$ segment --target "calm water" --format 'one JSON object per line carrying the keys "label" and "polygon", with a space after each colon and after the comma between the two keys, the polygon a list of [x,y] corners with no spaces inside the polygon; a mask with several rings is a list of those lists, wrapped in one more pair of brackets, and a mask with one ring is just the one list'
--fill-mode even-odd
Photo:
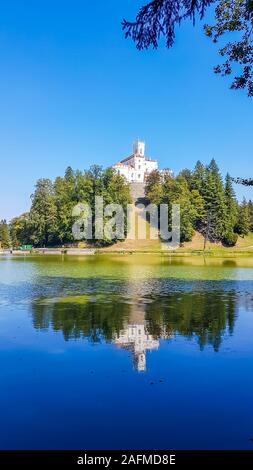
{"label": "calm water", "polygon": [[128,449],[253,449],[253,370],[253,260],[204,260],[200,258],[177,260],[158,257],[130,256],[92,257],[85,258],[44,256],[32,257],[0,258],[0,449],[7,449]]}

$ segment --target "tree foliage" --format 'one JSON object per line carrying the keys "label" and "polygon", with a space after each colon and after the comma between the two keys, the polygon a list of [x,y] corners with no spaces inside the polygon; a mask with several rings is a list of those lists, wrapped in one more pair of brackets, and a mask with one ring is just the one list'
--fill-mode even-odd
{"label": "tree foliage", "polygon": [[[125,236],[127,232],[127,205],[132,202],[130,191],[130,186],[123,177],[119,175],[111,168],[104,169],[94,164],[90,169],[83,172],[79,171],[74,171],[69,167],[63,177],[58,176],[54,181],[47,179],[39,179],[35,186],[35,190],[31,198],[32,202],[30,211],[12,219],[9,225],[5,221],[1,221],[0,228],[0,238],[1,246],[5,248],[12,246],[16,248],[24,244],[32,244],[39,247],[71,244],[75,242],[72,231],[74,221],[73,208],[79,203],[88,204],[91,209],[92,216],[93,236],[95,232],[95,204],[97,196],[102,196],[105,205],[118,203],[123,209],[125,216]],[[253,202],[244,200],[240,205],[237,201],[233,187],[233,180],[228,173],[224,182],[215,159],[207,166],[198,161],[193,171],[185,168],[176,177],[167,171],[162,172],[154,171],[147,176],[145,191],[147,200],[154,204],[167,204],[169,209],[169,216],[168,229],[172,228],[172,204],[180,204],[181,218],[181,242],[190,241],[196,230],[203,234],[205,242],[210,241],[221,242],[231,247],[237,242],[237,235],[245,236],[249,231],[253,231]],[[100,246],[114,242],[107,239],[105,234],[100,239],[92,242]],[[104,222],[108,220],[103,214]]]}
{"label": "tree foliage", "polygon": [[218,52],[225,60],[222,64],[215,67],[215,72],[224,76],[230,75],[234,73],[234,77],[231,86],[232,89],[241,89],[247,88],[248,96],[253,96],[253,38],[252,34],[253,28],[253,4],[252,0],[219,0],[218,4],[215,10],[215,23],[212,25],[206,25],[205,29],[207,36],[211,38],[215,43],[228,33],[234,32],[236,37],[235,40],[227,42]]}
{"label": "tree foliage", "polygon": [[56,209],[54,192],[53,183],[48,179],[39,179],[36,184],[34,193],[31,197],[32,203],[30,214],[31,234],[31,239],[35,245],[44,246],[54,243],[54,237],[56,225]]}
{"label": "tree foliage", "polygon": [[[26,213],[14,218],[10,223],[10,229],[12,237],[12,242],[14,246],[31,243],[35,246],[41,247],[68,244],[72,244],[74,241],[72,231],[72,227],[75,220],[72,214],[75,206],[79,203],[87,204],[91,207],[93,228],[94,230],[95,208],[95,199],[97,195],[103,197],[105,206],[112,203],[120,204],[126,215],[127,209],[127,204],[131,202],[130,187],[123,177],[115,173],[111,168],[103,170],[100,166],[94,165],[88,170],[83,172],[79,171],[75,171],[69,166],[67,169],[63,178],[59,176],[53,181],[46,179],[39,179],[36,184],[34,193],[31,197],[32,203],[30,212]],[[95,241],[100,245],[109,243],[108,239],[105,238]]]}
{"label": "tree foliage", "polygon": [[235,229],[235,232],[244,237],[244,236],[248,234],[250,229],[250,219],[249,208],[246,199],[244,198],[241,205],[239,207],[238,217]]}
{"label": "tree foliage", "polygon": [[207,241],[220,242],[227,246],[233,246],[237,243],[238,234],[243,236],[253,229],[253,203],[244,201],[240,205],[237,201],[233,187],[233,181],[229,174],[227,174],[224,182],[217,164],[213,158],[209,165],[205,166],[199,161],[197,162],[194,170],[185,169],[181,171],[177,177],[167,175],[163,178],[155,171],[149,174],[146,183],[146,196],[150,202],[155,204],[168,203],[170,216],[169,221],[169,230],[172,224],[171,215],[171,208],[172,204],[180,204],[181,224],[181,240],[182,242],[191,240],[193,234],[196,229],[204,235],[204,249],[206,246]]}
{"label": "tree foliage", "polygon": [[31,226],[30,216],[29,212],[25,213],[24,213],[19,216],[12,219],[10,223],[10,234],[13,248],[18,248],[23,244],[27,244],[31,243],[31,237],[32,233]]}
{"label": "tree foliage", "polygon": [[165,36],[166,40],[166,44],[168,48],[173,46],[175,39],[175,28],[185,19],[190,18],[194,24],[196,15],[203,19],[207,8],[212,4],[216,4],[214,24],[210,25],[205,25],[204,29],[207,36],[211,38],[216,43],[225,36],[232,34],[232,40],[228,39],[224,46],[219,50],[219,55],[226,60],[222,64],[215,67],[214,71],[224,76],[234,74],[231,86],[232,89],[236,89],[247,88],[249,96],[253,96],[253,46],[252,39],[253,17],[253,0],[153,0],[140,8],[135,20],[131,22],[124,19],[122,25],[126,38],[131,37],[134,41],[138,49],[146,49],[150,47],[157,48],[159,44],[159,40],[161,36]]}
{"label": "tree foliage", "polygon": [[253,180],[251,177],[250,179],[242,178],[238,177],[240,178],[233,178],[233,181],[238,184],[241,184],[245,186],[253,186]]}
{"label": "tree foliage", "polygon": [[0,247],[3,248],[9,248],[11,243],[8,224],[5,219],[4,219],[0,221]]}
{"label": "tree foliage", "polygon": [[195,21],[196,14],[199,14],[201,18],[203,18],[206,8],[216,0],[154,0],[143,6],[139,11],[136,17],[135,21],[131,22],[124,19],[122,25],[126,38],[131,37],[135,42],[138,49],[146,49],[150,47],[157,48],[161,35],[165,36],[168,49],[173,46],[175,38],[175,27],[181,23],[184,19],[189,18]]}

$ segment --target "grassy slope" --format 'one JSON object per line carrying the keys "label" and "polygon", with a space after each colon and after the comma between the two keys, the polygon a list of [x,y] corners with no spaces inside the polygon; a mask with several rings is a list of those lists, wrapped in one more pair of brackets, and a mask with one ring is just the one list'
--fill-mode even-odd
{"label": "grassy slope", "polygon": [[[245,237],[239,237],[237,243],[235,247],[225,247],[220,243],[214,243],[208,242],[206,250],[211,251],[215,253],[221,252],[225,253],[230,252],[251,252],[253,255],[253,233],[251,233]],[[182,247],[179,248],[179,251],[183,252],[190,251],[190,252],[194,251],[203,250],[204,242],[203,236],[200,233],[196,232],[191,242],[184,243]]]}
{"label": "grassy slope", "polygon": [[[160,252],[177,255],[192,254],[203,254],[204,241],[203,237],[199,232],[195,232],[192,241],[183,243],[181,247],[176,250],[169,250],[163,251],[160,240],[154,240],[150,239],[150,225],[141,215],[141,211],[137,208],[135,208],[135,240],[128,239],[120,241],[108,247],[100,248],[99,247],[98,252],[108,253],[117,252],[142,252],[151,253]],[[220,243],[207,243],[206,252],[207,254],[219,256],[226,256],[239,254],[246,255],[253,255],[253,232],[244,238],[239,237],[235,247],[225,247]],[[138,227],[147,234],[147,239],[138,239]],[[90,247],[85,243],[80,243],[80,247]]]}
{"label": "grassy slope", "polygon": [[[208,242],[206,250],[207,254],[221,255],[238,254],[248,254],[253,255],[253,232],[244,238],[239,237],[235,247],[225,247],[220,243],[212,243]],[[109,247],[99,250],[105,252],[125,251],[150,252],[156,252],[161,250],[161,245],[159,240],[126,240],[124,241],[120,241]],[[185,242],[181,247],[174,251],[175,254],[192,253],[203,252],[203,248],[204,242],[203,237],[200,233],[196,232],[191,242]]]}

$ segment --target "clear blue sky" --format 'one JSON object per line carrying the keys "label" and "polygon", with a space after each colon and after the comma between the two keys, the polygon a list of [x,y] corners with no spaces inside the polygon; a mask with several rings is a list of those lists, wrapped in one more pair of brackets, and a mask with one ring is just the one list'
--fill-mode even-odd
{"label": "clear blue sky", "polygon": [[[227,170],[233,175],[253,175],[252,146],[252,100],[248,99],[245,93],[230,91],[226,80],[214,75],[211,68],[217,63],[216,47],[204,35],[199,25],[194,28],[189,24],[182,24],[178,32],[174,49],[168,51],[162,44],[158,51],[138,52],[130,40],[124,39],[120,24],[122,17],[131,18],[143,2],[132,0],[99,0],[90,2],[82,0],[12,0],[1,3],[0,14],[0,160],[0,217],[10,218],[28,209],[35,180],[41,177],[54,177],[62,174],[69,164],[75,169],[84,169],[95,163],[108,166],[131,152],[132,141],[138,136],[146,140],[148,154],[159,161],[161,167],[170,167],[176,172],[185,167],[193,168],[197,158],[207,163],[214,156],[224,174]],[[253,195],[253,189],[237,187],[238,197]]]}

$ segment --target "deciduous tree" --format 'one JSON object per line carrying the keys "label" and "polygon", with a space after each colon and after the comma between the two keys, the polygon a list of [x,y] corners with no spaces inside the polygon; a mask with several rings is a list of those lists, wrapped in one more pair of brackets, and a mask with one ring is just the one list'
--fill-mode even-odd
{"label": "deciduous tree", "polygon": [[253,15],[253,0],[153,0],[141,7],[134,21],[123,20],[122,25],[126,38],[131,37],[139,50],[149,48],[150,46],[156,49],[159,44],[159,40],[161,36],[165,37],[168,49],[173,46],[175,39],[175,30],[177,26],[181,24],[183,20],[190,19],[195,23],[195,19],[197,14],[202,20],[208,7],[212,4],[216,4],[214,24],[210,25],[205,25],[205,31],[207,36],[211,38],[215,43],[227,36],[231,36],[218,52],[225,61],[214,68],[215,72],[224,75],[233,75],[231,88],[236,89],[246,88],[249,96],[253,96],[253,41],[252,37]]}
{"label": "deciduous tree", "polygon": [[5,219],[4,219],[0,221],[0,243],[2,248],[9,248],[10,246],[10,239],[9,228],[7,223]]}

